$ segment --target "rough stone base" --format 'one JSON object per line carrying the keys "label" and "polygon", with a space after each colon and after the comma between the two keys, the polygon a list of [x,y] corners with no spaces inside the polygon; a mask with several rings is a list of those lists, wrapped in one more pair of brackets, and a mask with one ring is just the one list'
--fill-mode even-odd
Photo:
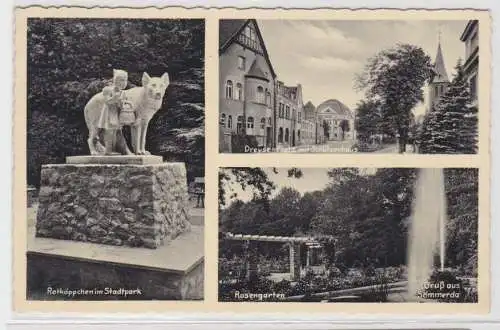
{"label": "rough stone base", "polygon": [[102,263],[57,256],[48,254],[27,253],[27,300],[142,300],[203,300],[204,261],[196,265],[189,271],[185,273],[180,273],[147,269],[120,264]]}
{"label": "rough stone base", "polygon": [[185,164],[181,163],[163,163],[154,165],[135,165],[117,164],[113,165],[91,164],[77,164],[43,165],[42,170],[36,226],[36,236],[115,245],[124,245],[138,247],[156,248],[190,229],[187,212],[188,199]]}

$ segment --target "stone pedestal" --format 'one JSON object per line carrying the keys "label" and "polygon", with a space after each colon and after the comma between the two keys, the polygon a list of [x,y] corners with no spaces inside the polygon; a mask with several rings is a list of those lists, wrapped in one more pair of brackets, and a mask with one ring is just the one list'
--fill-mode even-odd
{"label": "stone pedestal", "polygon": [[[39,201],[36,224],[36,236],[113,245],[124,245],[134,247],[156,248],[171,240],[190,229],[187,212],[188,197],[185,165],[181,163],[163,163],[153,156],[109,156],[107,164],[99,164],[96,156],[87,156],[80,159],[84,164],[78,162],[78,158],[67,158],[70,164],[46,165],[42,167]],[[118,164],[108,164],[115,160]],[[133,159],[127,161],[126,157]]]}

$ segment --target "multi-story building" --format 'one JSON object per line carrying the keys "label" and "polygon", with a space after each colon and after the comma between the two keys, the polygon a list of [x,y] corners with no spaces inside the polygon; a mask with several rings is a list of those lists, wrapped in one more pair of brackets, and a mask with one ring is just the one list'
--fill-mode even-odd
{"label": "multi-story building", "polygon": [[477,91],[478,85],[478,73],[479,51],[479,25],[477,20],[470,20],[466,26],[460,38],[461,41],[465,43],[465,61],[463,65],[464,72],[467,77],[469,84],[470,91],[474,104],[477,105],[478,95]]}
{"label": "multi-story building", "polygon": [[339,101],[335,99],[330,99],[320,104],[316,109],[317,121],[323,123],[324,127],[325,135],[326,140],[336,140],[340,141],[347,140],[354,140],[356,137],[354,126],[354,114],[349,108]]}
{"label": "multi-story building", "polygon": [[273,147],[275,134],[274,115],[275,93],[274,88],[276,75],[272,65],[256,20],[250,19],[246,20],[219,20],[219,105],[221,150],[226,151],[230,150],[231,140],[231,134],[245,133],[249,136],[254,136],[261,147]]}
{"label": "multi-story building", "polygon": [[320,144],[325,143],[325,132],[323,124],[323,121],[319,120],[318,119],[316,111],[316,107],[309,101],[303,106],[303,111],[305,120],[309,121],[313,126],[312,137],[310,144]]}
{"label": "multi-story building", "polygon": [[301,140],[302,136],[301,127],[303,111],[302,88],[300,84],[292,87],[288,86],[285,86],[283,82],[277,80],[276,89],[276,113],[277,111],[276,126],[277,130],[276,135],[277,146],[282,147],[292,147],[301,144]]}
{"label": "multi-story building", "polygon": [[428,88],[428,105],[426,111],[428,112],[432,110],[439,100],[441,96],[445,94],[449,86],[450,82],[445,66],[442,52],[440,43],[439,41],[435,62],[433,67],[432,74]]}

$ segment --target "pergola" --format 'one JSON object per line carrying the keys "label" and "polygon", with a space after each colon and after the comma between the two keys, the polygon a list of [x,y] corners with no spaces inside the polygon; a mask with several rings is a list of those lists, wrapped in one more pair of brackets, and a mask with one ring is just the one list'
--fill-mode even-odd
{"label": "pergola", "polygon": [[[292,281],[299,281],[302,268],[301,257],[302,250],[305,248],[306,254],[306,268],[310,267],[312,252],[315,249],[322,249],[323,245],[317,238],[308,236],[294,236],[290,237],[286,236],[250,235],[244,234],[234,234],[229,232],[224,234],[224,238],[228,240],[243,241],[250,245],[250,241],[261,242],[274,242],[288,244],[290,256],[290,276]],[[248,272],[256,269],[257,265],[252,263],[249,259]]]}

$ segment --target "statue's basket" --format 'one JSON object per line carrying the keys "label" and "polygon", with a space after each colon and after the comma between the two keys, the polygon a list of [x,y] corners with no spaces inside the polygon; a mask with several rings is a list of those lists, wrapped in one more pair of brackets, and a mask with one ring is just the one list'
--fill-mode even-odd
{"label": "statue's basket", "polygon": [[121,111],[120,113],[119,120],[122,125],[128,125],[134,123],[136,119],[135,116],[134,112],[125,111]]}

